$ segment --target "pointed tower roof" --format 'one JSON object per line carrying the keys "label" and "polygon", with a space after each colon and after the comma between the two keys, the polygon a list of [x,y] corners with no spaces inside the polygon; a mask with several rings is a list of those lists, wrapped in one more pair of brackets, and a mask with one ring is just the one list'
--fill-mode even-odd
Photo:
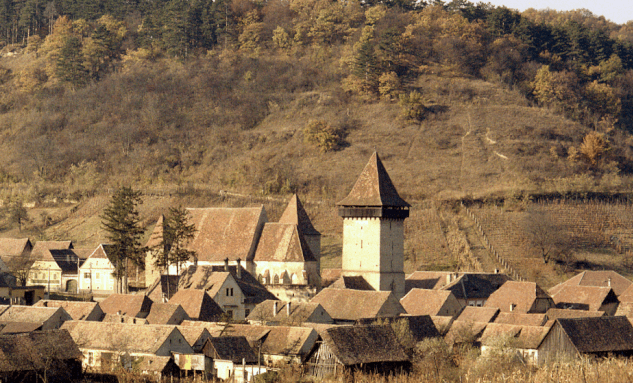
{"label": "pointed tower roof", "polygon": [[301,202],[296,194],[294,194],[291,199],[281,217],[278,223],[296,225],[302,235],[320,235],[320,232],[317,231],[312,224]]}
{"label": "pointed tower roof", "polygon": [[374,152],[368,163],[363,170],[347,197],[336,204],[340,206],[357,206],[386,207],[407,208],[411,206],[400,197],[377,153]]}

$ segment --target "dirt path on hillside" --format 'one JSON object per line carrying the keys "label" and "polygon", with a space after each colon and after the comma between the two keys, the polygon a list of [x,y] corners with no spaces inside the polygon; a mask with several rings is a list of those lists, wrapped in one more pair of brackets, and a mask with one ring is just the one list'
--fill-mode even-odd
{"label": "dirt path on hillside", "polygon": [[475,223],[465,214],[462,211],[459,216],[459,227],[464,233],[468,242],[469,242],[472,254],[477,258],[481,265],[483,272],[493,273],[498,266],[491,257],[489,253],[477,232],[475,227]]}

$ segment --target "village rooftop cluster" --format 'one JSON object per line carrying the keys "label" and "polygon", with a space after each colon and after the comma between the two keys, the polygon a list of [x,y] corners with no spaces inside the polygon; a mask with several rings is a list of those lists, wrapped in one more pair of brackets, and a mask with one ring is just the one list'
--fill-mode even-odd
{"label": "village rooftop cluster", "polygon": [[[591,355],[633,355],[633,282],[612,271],[585,271],[547,291],[530,281],[517,281],[501,271],[492,273],[419,271],[404,275],[404,223],[411,207],[399,195],[379,157],[375,152],[345,199],[337,203],[343,222],[342,268],[320,270],[321,234],[313,225],[298,196],[293,196],[278,222],[268,222],[264,207],[187,209],[196,233],[187,246],[198,255],[175,270],[156,268],[152,253],[147,253],[145,269],[128,270],[129,294],[115,294],[114,268],[108,256],[109,246],[103,243],[95,249],[75,249],[71,241],[39,241],[33,246],[29,239],[0,239],[0,296],[6,304],[0,307],[0,381],[14,381],[45,376],[48,380],[73,381],[86,375],[110,375],[122,368],[157,377],[197,376],[251,382],[255,376],[292,364],[305,374],[320,378],[357,370],[391,373],[410,369],[413,345],[426,339],[442,337],[449,345],[468,343],[480,347],[483,356],[495,350],[501,339],[510,339],[513,352],[527,364],[542,365],[555,360]],[[11,275],[9,266],[24,259],[34,260],[26,275]],[[88,295],[95,301],[50,300],[51,294]],[[147,245],[151,247],[165,226],[161,216]]]}

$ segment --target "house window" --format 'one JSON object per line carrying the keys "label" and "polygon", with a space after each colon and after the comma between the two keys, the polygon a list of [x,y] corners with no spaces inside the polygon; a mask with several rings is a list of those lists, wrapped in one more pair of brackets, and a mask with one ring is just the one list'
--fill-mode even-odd
{"label": "house window", "polygon": [[233,288],[226,288],[226,294],[227,298],[229,296],[233,296]]}
{"label": "house window", "polygon": [[88,355],[88,365],[93,365],[94,361],[94,354],[93,352],[89,352]]}
{"label": "house window", "polygon": [[228,316],[231,320],[233,317],[233,310],[226,310],[227,317]]}
{"label": "house window", "polygon": [[99,280],[100,279],[100,275],[101,274],[97,273],[96,272],[95,279]]}
{"label": "house window", "polygon": [[84,278],[87,279],[91,278],[90,277],[90,273],[85,272],[84,274]]}

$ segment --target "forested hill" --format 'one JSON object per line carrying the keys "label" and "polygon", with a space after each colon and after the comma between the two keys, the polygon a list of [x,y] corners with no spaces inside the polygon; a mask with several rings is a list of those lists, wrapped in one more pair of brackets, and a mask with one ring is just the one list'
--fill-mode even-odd
{"label": "forested hill", "polygon": [[0,0],[0,151],[0,183],[4,198],[12,194],[33,202],[51,196],[83,197],[124,183],[142,189],[192,185],[244,193],[273,194],[297,191],[332,200],[344,193],[374,150],[378,150],[402,193],[413,198],[452,198],[499,193],[629,190],[633,164],[633,107],[633,24],[617,25],[586,11],[559,12],[530,10],[520,14],[509,9],[457,0],[449,3],[399,0],[376,2],[313,0],[172,0],[166,1]]}

